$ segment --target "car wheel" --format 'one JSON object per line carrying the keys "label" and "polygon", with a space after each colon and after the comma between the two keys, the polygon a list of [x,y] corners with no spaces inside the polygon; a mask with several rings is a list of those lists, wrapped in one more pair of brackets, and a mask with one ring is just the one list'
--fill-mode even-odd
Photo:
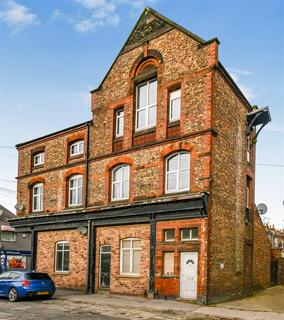
{"label": "car wheel", "polygon": [[16,289],[14,288],[12,288],[9,290],[8,297],[11,302],[16,302],[18,299],[18,293]]}

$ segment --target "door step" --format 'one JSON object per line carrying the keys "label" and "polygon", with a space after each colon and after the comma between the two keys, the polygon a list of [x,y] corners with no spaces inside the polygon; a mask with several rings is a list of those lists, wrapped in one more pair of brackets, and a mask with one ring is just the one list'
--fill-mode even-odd
{"label": "door step", "polygon": [[97,294],[104,295],[108,295],[109,293],[109,289],[99,289],[97,292]]}

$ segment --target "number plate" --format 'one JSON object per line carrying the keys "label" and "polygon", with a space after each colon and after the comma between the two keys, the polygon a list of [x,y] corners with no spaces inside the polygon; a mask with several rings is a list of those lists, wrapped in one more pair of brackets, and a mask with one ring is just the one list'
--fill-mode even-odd
{"label": "number plate", "polygon": [[47,295],[50,293],[46,291],[41,291],[43,292],[37,292],[38,295]]}

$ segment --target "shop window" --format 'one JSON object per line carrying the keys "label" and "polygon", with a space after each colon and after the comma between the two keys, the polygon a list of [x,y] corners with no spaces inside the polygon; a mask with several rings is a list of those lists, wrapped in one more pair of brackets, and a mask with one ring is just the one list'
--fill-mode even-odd
{"label": "shop window", "polygon": [[121,240],[121,250],[120,254],[121,258],[120,263],[120,272],[121,274],[132,275],[139,275],[140,273],[141,251],[141,240],[136,238],[127,238],[129,239],[125,239]]}
{"label": "shop window", "polygon": [[198,240],[198,228],[183,228],[185,229],[181,229],[181,240],[183,241]]}
{"label": "shop window", "polygon": [[61,241],[56,243],[56,251],[55,255],[56,259],[55,264],[55,271],[58,272],[68,272],[69,270],[69,265],[70,247],[70,243],[66,241]]}
{"label": "shop window", "polygon": [[15,242],[16,240],[16,233],[13,231],[1,231],[1,241],[6,241]]}

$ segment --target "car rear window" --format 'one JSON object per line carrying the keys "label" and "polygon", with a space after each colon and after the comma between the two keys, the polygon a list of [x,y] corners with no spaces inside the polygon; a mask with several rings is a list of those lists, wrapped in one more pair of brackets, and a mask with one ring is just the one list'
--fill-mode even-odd
{"label": "car rear window", "polygon": [[29,280],[50,280],[50,278],[48,274],[44,273],[27,273],[25,276],[26,279]]}

